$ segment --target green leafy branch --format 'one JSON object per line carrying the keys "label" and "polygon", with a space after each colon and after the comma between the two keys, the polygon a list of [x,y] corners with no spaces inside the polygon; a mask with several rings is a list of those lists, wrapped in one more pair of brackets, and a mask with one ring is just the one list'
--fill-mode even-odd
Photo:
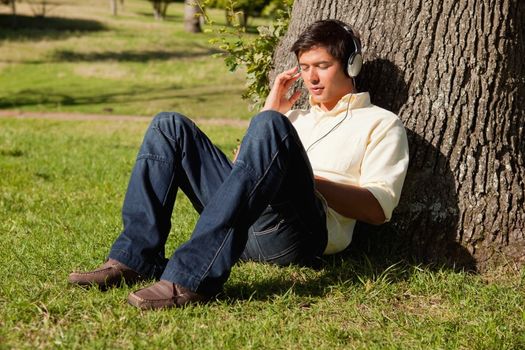
{"label": "green leafy branch", "polygon": [[[223,26],[214,32],[218,36],[210,41],[225,52],[217,55],[223,56],[226,65],[230,71],[234,71],[240,67],[245,67],[247,76],[247,87],[242,97],[251,101],[251,109],[261,108],[269,91],[269,74],[273,67],[272,59],[274,51],[282,37],[286,33],[289,23],[292,0],[279,0],[280,5],[276,10],[274,3],[272,8],[273,20],[269,26],[258,26],[258,36],[254,39],[247,38],[245,28],[239,21],[240,15],[236,8],[236,1],[230,0],[226,8],[228,21],[233,25],[229,27]],[[204,14],[207,24],[213,24],[209,18]]]}

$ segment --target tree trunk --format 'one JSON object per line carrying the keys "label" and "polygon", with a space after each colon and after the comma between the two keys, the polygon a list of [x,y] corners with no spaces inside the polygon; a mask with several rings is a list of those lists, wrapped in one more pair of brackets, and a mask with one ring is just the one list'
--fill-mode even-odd
{"label": "tree trunk", "polygon": [[10,0],[10,2],[11,12],[13,16],[16,16],[16,0]]}
{"label": "tree trunk", "polygon": [[45,17],[47,13],[47,0],[42,0],[41,5],[41,10],[40,14],[41,17]]}
{"label": "tree trunk", "polygon": [[201,26],[200,15],[202,14],[202,10],[197,1],[199,0],[185,0],[184,13],[184,27],[187,32],[196,33],[202,32]]}
{"label": "tree trunk", "polygon": [[117,6],[117,0],[110,0],[110,4],[111,12],[113,16],[117,16],[118,7]]}
{"label": "tree trunk", "polygon": [[159,8],[160,2],[156,0],[152,0],[151,2],[153,9],[153,13],[155,21],[160,19],[160,15]]}
{"label": "tree trunk", "polygon": [[157,20],[162,20],[164,19],[163,15],[162,2],[158,0],[153,0],[152,3],[154,14],[154,18]]}
{"label": "tree trunk", "polygon": [[401,200],[391,222],[375,230],[360,224],[353,244],[360,245],[363,241],[362,233],[366,231],[368,246],[377,251],[402,253],[425,262],[447,263],[484,269],[494,264],[525,262],[525,163],[525,97],[525,0],[410,0],[404,1],[372,0],[295,0],[289,31],[274,54],[275,69],[272,75],[297,63],[289,48],[300,32],[317,19],[338,18],[352,25],[361,35],[366,63],[358,82],[359,89],[370,91],[373,103],[398,113],[407,128],[410,146],[410,164]]}
{"label": "tree trunk", "polygon": [[161,2],[160,6],[161,10],[160,8],[161,19],[164,20],[166,18],[167,14],[167,9],[169,5],[169,2]]}

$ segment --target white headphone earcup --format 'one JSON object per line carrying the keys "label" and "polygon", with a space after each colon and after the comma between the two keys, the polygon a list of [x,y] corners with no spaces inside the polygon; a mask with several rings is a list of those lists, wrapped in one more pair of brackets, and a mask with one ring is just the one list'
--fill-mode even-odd
{"label": "white headphone earcup", "polygon": [[347,70],[349,76],[353,78],[357,77],[360,72],[362,65],[363,61],[361,53],[357,53],[350,56],[348,63]]}

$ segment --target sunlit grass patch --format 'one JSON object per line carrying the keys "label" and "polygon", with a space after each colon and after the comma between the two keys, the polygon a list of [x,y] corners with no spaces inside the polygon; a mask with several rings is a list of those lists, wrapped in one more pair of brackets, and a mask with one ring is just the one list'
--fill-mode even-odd
{"label": "sunlit grass patch", "polygon": [[[211,304],[144,313],[125,304],[128,293],[149,283],[102,291],[68,286],[65,279],[71,270],[96,268],[105,258],[111,244],[121,229],[120,210],[129,175],[148,122],[28,120],[0,119],[0,302],[0,348],[92,348],[307,349],[525,349],[525,272],[511,269],[478,275],[431,266],[345,255],[328,258],[318,270],[293,266],[281,268],[267,264],[241,263],[235,266],[223,294]],[[110,17],[106,2],[89,0],[80,2],[70,1],[53,14],[103,22],[105,30],[89,31],[73,30],[60,34],[55,30],[37,38],[14,36],[0,43],[0,105],[4,108],[51,111],[152,115],[162,110],[179,110],[193,117],[245,117],[245,103],[238,98],[244,82],[241,75],[227,73],[219,58],[210,59],[205,36],[183,34],[178,11],[166,24],[151,21],[148,1],[126,1],[126,9],[116,18]],[[198,217],[187,198],[179,192],[173,218],[173,225],[166,249],[168,256],[189,237]],[[209,124],[201,126],[229,156],[244,128]]]}
{"label": "sunlit grass patch", "polygon": [[[0,40],[0,109],[14,109],[36,111],[65,111],[107,114],[151,115],[159,111],[178,111],[196,118],[222,118],[245,119],[251,115],[247,101],[243,101],[241,97],[245,84],[243,72],[229,73],[221,58],[213,56],[220,51],[208,42],[214,36],[210,33],[192,34],[184,32],[182,24],[182,4],[176,3],[170,6],[173,16],[166,21],[155,21],[148,14],[151,10],[148,1],[126,1],[125,9],[115,18],[98,3],[65,1],[51,13],[52,18],[40,19],[45,25],[32,24],[21,17],[20,28],[4,30]],[[211,10],[210,15],[224,20],[224,12]],[[31,14],[26,5],[21,4],[19,12],[24,16]],[[87,28],[83,23],[98,23],[98,28]],[[4,20],[7,14],[0,14]]]}

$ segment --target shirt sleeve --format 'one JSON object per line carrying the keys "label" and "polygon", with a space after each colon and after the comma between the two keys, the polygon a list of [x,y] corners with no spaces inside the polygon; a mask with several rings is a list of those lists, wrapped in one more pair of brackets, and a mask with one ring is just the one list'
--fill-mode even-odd
{"label": "shirt sleeve", "polygon": [[409,162],[408,142],[405,129],[401,121],[397,118],[382,121],[372,132],[365,153],[361,166],[361,170],[360,185],[369,190],[378,201],[384,212],[386,221],[390,220],[394,209],[398,205]]}

